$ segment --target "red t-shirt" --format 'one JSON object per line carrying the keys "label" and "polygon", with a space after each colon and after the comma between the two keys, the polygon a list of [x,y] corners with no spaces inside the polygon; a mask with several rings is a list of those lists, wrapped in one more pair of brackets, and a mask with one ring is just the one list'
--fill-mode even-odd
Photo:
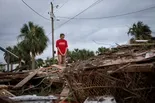
{"label": "red t-shirt", "polygon": [[56,47],[58,47],[60,49],[61,53],[58,51],[58,53],[60,56],[62,52],[63,55],[66,51],[65,51],[68,46],[67,41],[64,39],[60,39],[56,41]]}

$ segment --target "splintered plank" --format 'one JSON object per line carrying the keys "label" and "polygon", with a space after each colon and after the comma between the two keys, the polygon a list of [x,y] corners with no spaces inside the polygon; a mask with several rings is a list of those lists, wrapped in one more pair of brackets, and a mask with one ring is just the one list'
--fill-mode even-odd
{"label": "splintered plank", "polygon": [[121,71],[124,72],[154,72],[154,64],[150,63],[146,64],[138,64],[132,65]]}
{"label": "splintered plank", "polygon": [[64,71],[66,67],[59,65],[55,64],[51,66],[53,70],[54,69],[55,69],[59,71],[60,73]]}
{"label": "splintered plank", "polygon": [[5,89],[1,89],[3,90],[0,90],[0,96],[7,97],[14,97],[16,96]]}
{"label": "splintered plank", "polygon": [[29,72],[17,72],[19,73],[13,72],[7,72],[5,73],[0,73],[0,76],[11,75],[15,75],[20,74],[18,75],[22,74],[25,74]]}
{"label": "splintered plank", "polygon": [[34,72],[30,74],[16,85],[14,88],[20,88],[21,87],[34,77],[38,72],[40,70],[35,70]]}
{"label": "splintered plank", "polygon": [[65,87],[62,91],[60,95],[62,97],[67,97],[69,93],[69,88]]}
{"label": "splintered plank", "polygon": [[154,72],[155,71],[154,68],[154,64],[152,63],[147,63],[143,64],[133,64],[129,65],[124,68],[119,69],[121,68],[114,70],[116,71],[108,71],[108,73],[115,73],[128,72]]}
{"label": "splintered plank", "polygon": [[0,85],[0,90],[3,89],[7,89],[9,87],[6,85]]}
{"label": "splintered plank", "polygon": [[61,70],[65,68],[65,67],[55,64],[54,63],[51,67],[58,69],[62,69]]}

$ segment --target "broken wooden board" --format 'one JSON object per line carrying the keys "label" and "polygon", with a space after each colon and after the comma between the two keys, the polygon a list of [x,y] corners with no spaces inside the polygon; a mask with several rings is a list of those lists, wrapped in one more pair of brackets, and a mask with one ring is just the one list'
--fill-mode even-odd
{"label": "broken wooden board", "polygon": [[154,64],[149,63],[147,64],[137,64],[131,65],[120,71],[117,72],[154,72],[155,71],[154,68]]}
{"label": "broken wooden board", "polygon": [[16,79],[23,79],[24,78],[29,74],[27,73],[23,74],[18,74],[6,75],[0,76],[0,79],[13,79],[11,80]]}
{"label": "broken wooden board", "polygon": [[3,89],[7,89],[9,87],[6,85],[0,85],[0,90]]}
{"label": "broken wooden board", "polygon": [[23,74],[29,73],[27,72],[2,72],[1,71],[0,76],[12,75]]}
{"label": "broken wooden board", "polygon": [[60,95],[62,97],[67,97],[69,93],[69,88],[65,87],[62,91]]}
{"label": "broken wooden board", "polygon": [[55,64],[51,66],[53,70],[54,69],[59,70],[59,72],[63,72],[64,71],[66,67],[59,65]]}
{"label": "broken wooden board", "polygon": [[147,63],[143,64],[131,64],[130,66],[130,64],[124,68],[120,69],[120,68],[113,71],[114,70],[107,71],[108,74],[116,73],[127,72],[154,72],[155,71],[154,66],[154,64],[152,63]]}
{"label": "broken wooden board", "polygon": [[53,67],[43,67],[45,68],[40,68],[40,71],[46,71],[47,69],[51,69]]}
{"label": "broken wooden board", "polygon": [[116,65],[121,65],[131,63],[145,63],[150,62],[154,60],[155,60],[155,55],[154,57],[146,58],[139,56],[139,57],[127,59],[120,59],[108,61],[108,60],[103,61],[106,63],[102,63],[105,65],[94,66],[90,67],[83,67],[85,71],[86,70],[90,70],[95,68],[96,69],[103,68],[104,67],[108,67]]}
{"label": "broken wooden board", "polygon": [[30,80],[38,73],[39,69],[37,70],[36,70],[32,73],[30,74],[16,85],[14,88],[19,88],[23,86],[25,84]]}
{"label": "broken wooden board", "polygon": [[5,89],[1,89],[3,90],[0,90],[0,96],[9,97],[14,97],[16,96]]}
{"label": "broken wooden board", "polygon": [[67,67],[62,66],[60,65],[54,64],[50,66],[57,69],[61,69],[61,70]]}
{"label": "broken wooden board", "polygon": [[126,48],[131,47],[136,46],[134,47],[138,46],[136,47],[145,46],[155,46],[155,43],[146,43],[148,44],[145,43],[143,44],[128,44],[124,45],[120,45],[116,48],[123,48],[128,47]]}

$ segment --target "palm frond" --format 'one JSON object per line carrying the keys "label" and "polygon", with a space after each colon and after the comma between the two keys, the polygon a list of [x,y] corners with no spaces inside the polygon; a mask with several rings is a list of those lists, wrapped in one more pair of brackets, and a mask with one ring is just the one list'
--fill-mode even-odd
{"label": "palm frond", "polygon": [[132,37],[133,35],[133,38],[138,39],[148,39],[152,37],[151,35],[151,31],[148,25],[144,25],[143,22],[139,21],[138,22],[133,24],[131,28],[129,29],[128,34],[129,36],[129,33]]}
{"label": "palm frond", "polygon": [[33,31],[34,27],[35,27],[33,23],[34,22],[29,21],[28,23],[29,31]]}

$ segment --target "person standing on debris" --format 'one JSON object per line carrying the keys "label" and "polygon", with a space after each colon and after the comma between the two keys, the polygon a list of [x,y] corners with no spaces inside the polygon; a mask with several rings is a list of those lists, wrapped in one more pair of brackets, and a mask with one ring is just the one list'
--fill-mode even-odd
{"label": "person standing on debris", "polygon": [[68,47],[68,43],[67,42],[64,38],[65,38],[65,34],[61,33],[60,35],[60,39],[56,41],[56,45],[58,54],[58,65],[62,65],[66,66],[66,56]]}

